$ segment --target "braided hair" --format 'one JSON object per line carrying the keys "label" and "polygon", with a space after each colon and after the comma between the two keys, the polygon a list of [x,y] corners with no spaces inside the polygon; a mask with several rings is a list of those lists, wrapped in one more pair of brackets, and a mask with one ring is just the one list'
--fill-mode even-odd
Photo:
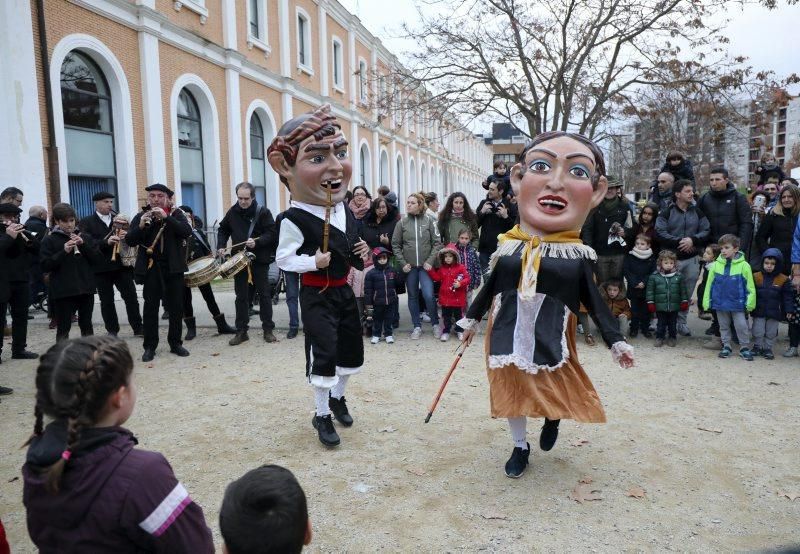
{"label": "braided hair", "polygon": [[67,421],[67,443],[60,459],[44,470],[47,476],[47,488],[53,493],[57,493],[64,469],[72,454],[79,445],[82,430],[95,424],[102,415],[109,397],[121,387],[129,384],[134,362],[126,343],[114,336],[89,336],[60,342],[53,346],[41,357],[36,376],[36,399],[34,432],[28,443],[43,433],[44,416]]}

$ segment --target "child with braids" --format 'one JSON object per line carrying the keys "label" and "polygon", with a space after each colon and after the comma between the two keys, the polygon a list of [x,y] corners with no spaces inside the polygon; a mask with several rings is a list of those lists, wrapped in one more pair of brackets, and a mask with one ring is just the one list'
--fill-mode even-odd
{"label": "child with braids", "polygon": [[[36,376],[36,421],[23,468],[24,493],[28,530],[32,540],[41,552],[214,552],[213,540],[200,507],[194,503],[162,454],[133,448],[138,442],[131,432],[121,427],[134,411],[136,392],[132,379],[133,360],[125,342],[111,336],[90,336],[56,343],[41,359]],[[44,416],[53,420],[44,428]]]}

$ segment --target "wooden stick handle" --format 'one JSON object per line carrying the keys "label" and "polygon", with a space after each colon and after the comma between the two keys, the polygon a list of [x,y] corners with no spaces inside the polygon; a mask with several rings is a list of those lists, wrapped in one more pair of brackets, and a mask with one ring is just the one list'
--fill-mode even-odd
{"label": "wooden stick handle", "polygon": [[429,422],[447,385],[449,381],[464,353],[465,348],[458,353],[451,366],[430,406],[429,411],[425,420],[425,424]]}
{"label": "wooden stick handle", "polygon": [[154,252],[154,250],[163,233],[166,225],[162,225],[162,226],[159,230],[151,246],[146,249],[146,253],[151,256]]}

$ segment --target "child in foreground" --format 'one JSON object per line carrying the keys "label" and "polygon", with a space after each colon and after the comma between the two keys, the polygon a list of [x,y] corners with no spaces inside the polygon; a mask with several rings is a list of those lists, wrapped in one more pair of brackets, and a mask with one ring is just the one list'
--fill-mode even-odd
{"label": "child in foreground", "polygon": [[[651,319],[647,308],[646,293],[646,287],[649,276],[656,270],[656,258],[651,247],[651,238],[645,234],[640,234],[635,237],[633,249],[625,257],[623,263],[623,272],[627,285],[627,296],[630,302],[632,315],[629,334],[631,338],[637,337],[640,331],[645,338],[651,338],[652,334],[649,329]],[[622,328],[623,333],[627,332]]]}
{"label": "child in foreground", "polygon": [[373,268],[365,274],[364,283],[364,295],[365,313],[367,321],[371,321],[372,333],[371,344],[377,344],[380,340],[382,331],[388,344],[394,343],[393,330],[393,316],[397,309],[398,299],[396,290],[397,272],[389,263],[389,251],[382,247],[376,247],[373,251]]}
{"label": "child in foreground", "polygon": [[619,325],[620,331],[624,336],[628,331],[628,326],[631,316],[631,305],[627,298],[624,285],[620,280],[612,279],[601,285],[601,294],[613,316],[617,319]]}
{"label": "child in foreground", "polygon": [[433,281],[441,283],[439,294],[439,303],[442,308],[442,329],[440,340],[445,343],[449,338],[451,327],[455,324],[455,327],[459,341],[462,337],[462,330],[455,322],[461,319],[466,310],[467,304],[467,290],[471,280],[467,268],[462,264],[455,244],[451,243],[440,250],[438,254],[440,266],[427,271]]}
{"label": "child in foreground", "polygon": [[754,344],[752,351],[753,356],[762,356],[768,360],[774,359],[773,345],[778,333],[779,324],[785,317],[786,313],[793,311],[794,293],[790,280],[782,271],[783,257],[781,251],[776,248],[769,248],[762,254],[761,271],[754,273],[753,279],[756,290],[756,306],[752,314],[753,318],[752,329]]}
{"label": "child in foreground", "polygon": [[[130,431],[122,427],[132,413],[136,402],[136,390],[132,381],[133,362],[126,342],[111,336],[92,336],[57,342],[41,359],[36,376],[36,419],[23,470],[23,500],[27,513],[27,525],[31,539],[41,552],[116,552],[213,553],[215,546],[201,510],[175,476],[167,460],[159,453],[134,448],[138,441]],[[44,415],[54,420],[44,427]]]}
{"label": "child in foreground", "polygon": [[288,469],[275,465],[266,465],[250,471],[227,487],[220,511],[220,528],[224,543],[224,552],[228,554],[243,554],[298,553],[312,540],[312,531],[305,494],[295,477]]}
{"label": "child in foreground", "polygon": [[747,361],[753,361],[753,355],[749,347],[751,335],[746,321],[746,312],[752,312],[756,305],[756,292],[751,268],[740,249],[740,239],[733,234],[726,234],[719,238],[721,253],[711,268],[703,298],[703,308],[715,310],[719,324],[722,346],[718,356],[727,359],[732,353],[731,342],[732,336],[731,327],[735,328],[740,344],[740,356]]}
{"label": "child in foreground", "polygon": [[655,347],[662,347],[666,339],[667,346],[672,347],[676,346],[678,312],[688,310],[688,300],[683,282],[682,275],[676,271],[677,257],[675,253],[669,250],[663,250],[658,254],[657,264],[658,270],[649,277],[646,290],[646,298],[649,312],[657,315],[657,325]]}

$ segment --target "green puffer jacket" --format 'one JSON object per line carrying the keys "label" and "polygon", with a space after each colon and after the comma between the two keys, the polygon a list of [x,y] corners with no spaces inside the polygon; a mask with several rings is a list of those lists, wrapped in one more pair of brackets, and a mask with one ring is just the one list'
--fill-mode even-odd
{"label": "green puffer jacket", "polygon": [[682,276],[680,273],[663,274],[659,272],[654,272],[648,279],[646,287],[646,300],[648,304],[654,303],[656,307],[656,311],[669,312],[678,312],[681,308],[681,303],[688,302]]}

